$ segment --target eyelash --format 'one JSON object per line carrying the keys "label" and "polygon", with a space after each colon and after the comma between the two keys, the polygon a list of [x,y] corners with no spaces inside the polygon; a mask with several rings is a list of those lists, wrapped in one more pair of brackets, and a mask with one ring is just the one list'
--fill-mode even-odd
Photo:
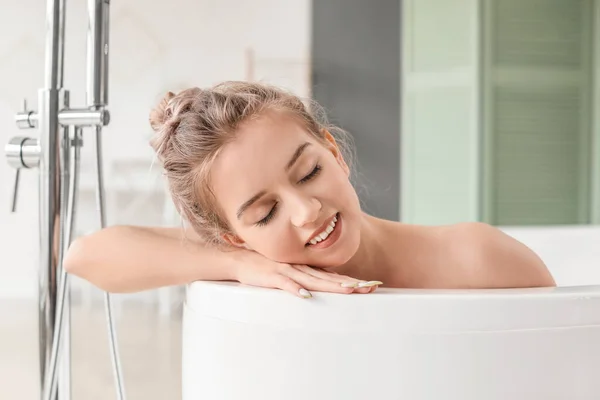
{"label": "eyelash", "polygon": [[[257,226],[266,226],[275,215],[278,207],[278,203],[276,203],[272,208],[267,216],[261,220],[256,223]],[[298,183],[302,184],[307,182],[314,178],[321,172],[322,168],[318,163],[314,168],[308,175],[301,179]]]}
{"label": "eyelash", "polygon": [[276,212],[278,207],[278,203],[275,203],[275,204],[272,208],[267,216],[261,220],[256,223],[257,226],[263,226],[267,224],[274,216]]}
{"label": "eyelash", "polygon": [[321,172],[322,168],[318,163],[311,172],[306,176],[299,181],[300,184],[305,183],[315,177]]}

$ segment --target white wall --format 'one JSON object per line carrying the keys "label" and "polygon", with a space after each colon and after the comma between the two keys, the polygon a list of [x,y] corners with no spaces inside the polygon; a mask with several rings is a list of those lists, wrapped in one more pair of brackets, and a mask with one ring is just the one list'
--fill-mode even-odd
{"label": "white wall", "polygon": [[[104,147],[110,224],[122,223],[161,224],[163,194],[158,167],[148,174],[153,155],[147,143],[151,133],[147,120],[149,112],[167,90],[176,91],[189,86],[207,86],[222,80],[247,79],[251,69],[255,79],[264,79],[285,86],[304,96],[308,95],[310,43],[310,0],[281,1],[273,0],[244,1],[240,0],[175,0],[169,1],[130,0],[111,3],[110,70],[110,87],[109,100],[112,119],[105,132]],[[14,123],[14,114],[19,111],[22,98],[26,96],[31,107],[36,107],[38,89],[43,85],[45,0],[22,0],[18,2],[2,0],[0,7],[0,140],[2,146],[14,135],[26,134],[36,136],[36,131],[18,131]],[[1,154],[0,165],[0,297],[30,297],[35,296],[38,248],[36,171],[26,171],[22,173],[17,214],[9,214],[13,173]],[[69,1],[68,5],[66,33],[65,88],[71,91],[71,105],[82,106],[85,99],[86,1]],[[93,153],[92,136],[86,131],[82,160],[82,189],[78,219],[79,233],[99,228],[93,202]],[[139,189],[118,191],[115,187],[131,184]],[[254,61],[248,62],[248,49],[252,49]]]}

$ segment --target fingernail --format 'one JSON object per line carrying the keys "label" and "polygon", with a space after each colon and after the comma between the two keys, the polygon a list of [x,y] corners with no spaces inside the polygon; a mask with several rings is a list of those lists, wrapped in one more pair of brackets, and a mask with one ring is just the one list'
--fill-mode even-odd
{"label": "fingernail", "polygon": [[358,284],[358,287],[362,288],[375,286],[382,285],[383,283],[379,281],[369,281],[367,282],[362,282]]}
{"label": "fingernail", "polygon": [[344,288],[354,288],[358,287],[359,283],[357,282],[345,282],[340,285]]}
{"label": "fingernail", "polygon": [[311,298],[312,296],[310,292],[303,288],[302,287],[299,291],[299,294],[304,298]]}

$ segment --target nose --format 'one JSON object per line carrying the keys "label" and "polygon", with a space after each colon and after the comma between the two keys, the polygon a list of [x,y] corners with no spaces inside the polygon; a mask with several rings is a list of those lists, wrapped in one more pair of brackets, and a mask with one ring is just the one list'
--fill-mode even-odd
{"label": "nose", "polygon": [[293,225],[297,227],[302,227],[308,224],[312,223],[318,219],[319,213],[322,207],[321,203],[316,198],[312,197],[303,197],[295,199],[292,205],[291,220]]}

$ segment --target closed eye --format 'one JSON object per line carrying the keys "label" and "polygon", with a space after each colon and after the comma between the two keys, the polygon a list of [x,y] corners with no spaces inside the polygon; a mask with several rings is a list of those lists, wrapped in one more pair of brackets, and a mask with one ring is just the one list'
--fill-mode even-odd
{"label": "closed eye", "polygon": [[[257,222],[256,221],[256,226],[264,226],[268,224],[274,217],[277,211],[278,207],[278,203],[275,203],[268,214],[264,218]],[[317,164],[312,171],[298,182],[300,185],[307,182],[314,178],[322,171],[322,167],[318,164]]]}
{"label": "closed eye", "polygon": [[278,203],[275,203],[273,207],[271,209],[268,215],[256,223],[257,226],[263,226],[269,223],[270,220],[274,217],[278,207]]}
{"label": "closed eye", "polygon": [[321,172],[322,168],[319,164],[317,164],[312,171],[298,182],[299,184],[305,183],[309,181],[315,177]]}

